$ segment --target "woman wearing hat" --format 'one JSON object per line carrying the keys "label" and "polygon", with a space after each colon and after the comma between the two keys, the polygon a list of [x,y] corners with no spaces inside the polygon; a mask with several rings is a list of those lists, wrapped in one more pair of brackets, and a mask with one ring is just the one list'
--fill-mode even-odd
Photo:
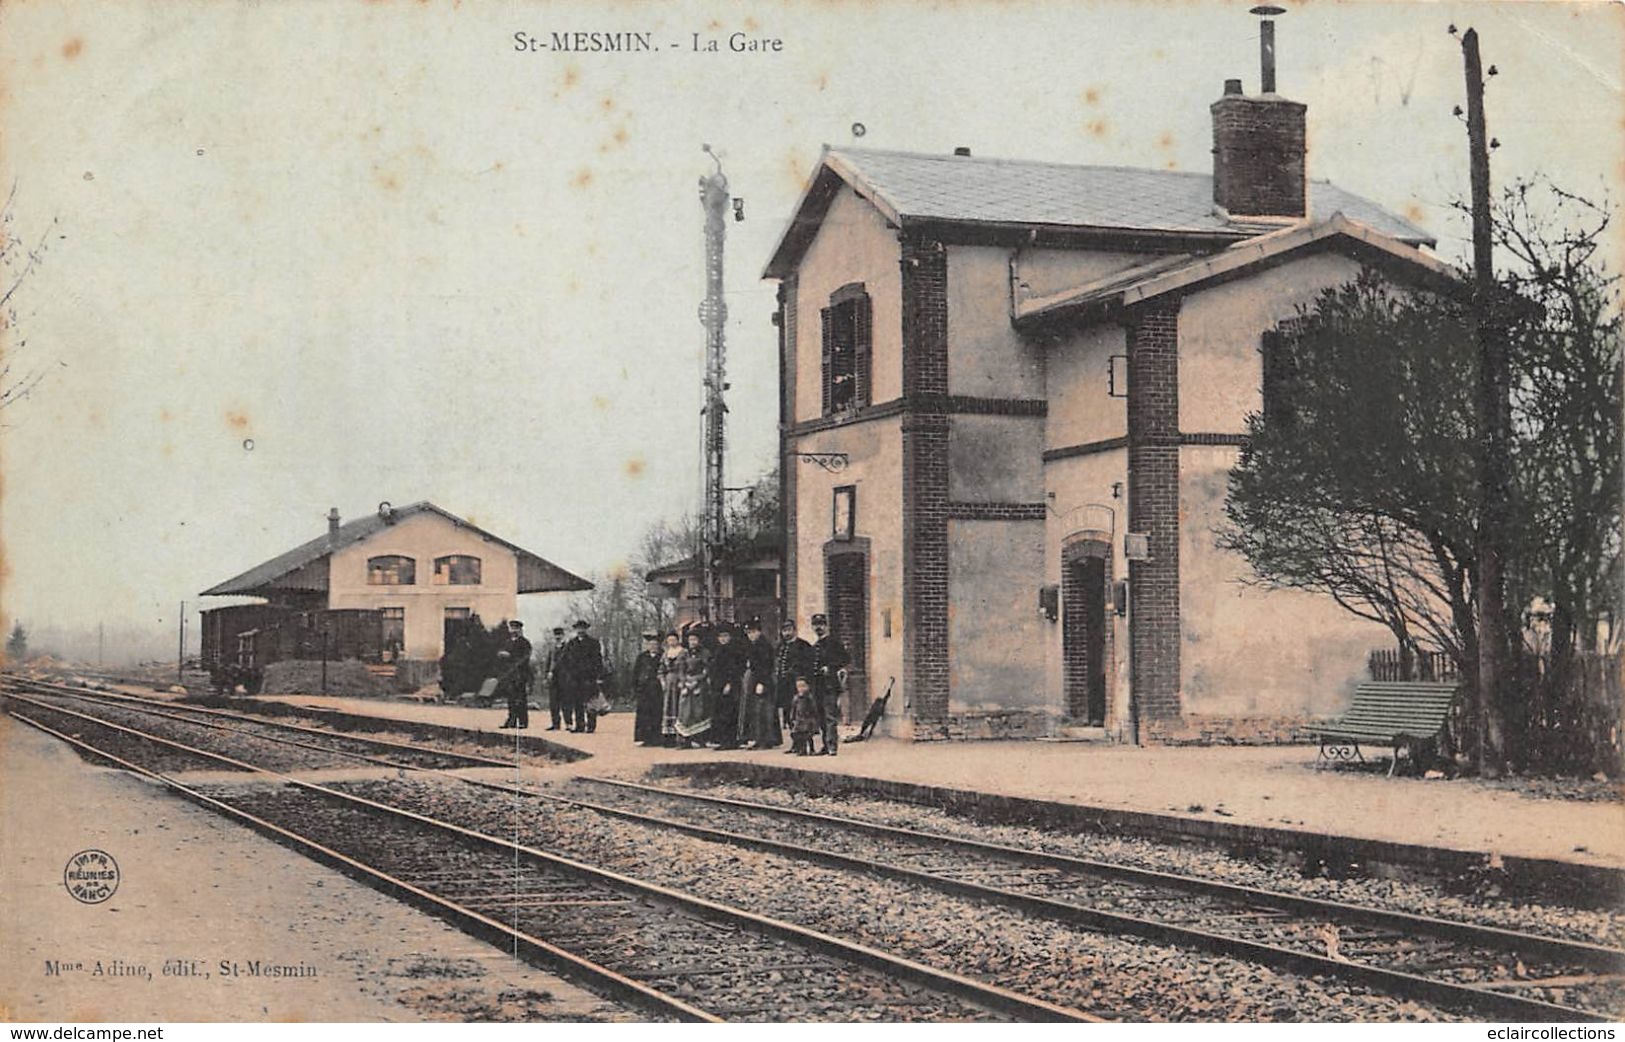
{"label": "woman wearing hat", "polygon": [[679,674],[678,707],[675,730],[679,746],[685,748],[701,747],[713,724],[712,657],[702,642],[703,635],[698,628],[689,630],[687,636],[688,646],[681,662]]}
{"label": "woman wearing hat", "polygon": [[634,661],[632,673],[632,690],[635,700],[634,742],[646,746],[663,745],[662,728],[662,713],[664,694],[660,673],[661,659],[659,638],[655,632],[642,633],[642,649]]}
{"label": "woman wearing hat", "polygon": [[677,745],[678,740],[676,728],[681,692],[682,677],[687,653],[677,632],[667,632],[658,664],[658,672],[662,689],[662,707],[661,726],[662,744],[669,746]]}

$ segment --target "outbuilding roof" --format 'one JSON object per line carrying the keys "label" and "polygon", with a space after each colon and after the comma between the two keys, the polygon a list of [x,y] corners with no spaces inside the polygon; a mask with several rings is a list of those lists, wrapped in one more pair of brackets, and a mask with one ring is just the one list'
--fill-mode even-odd
{"label": "outbuilding roof", "polygon": [[[921,222],[1089,230],[1228,240],[1247,238],[1277,229],[1280,225],[1233,219],[1214,204],[1212,174],[901,152],[825,147],[811,184],[803,195],[765,271],[765,277],[780,278],[790,273],[811,241],[836,189],[846,184],[876,206],[889,222],[899,227]],[[1309,221],[1339,212],[1387,236],[1414,245],[1434,245],[1430,234],[1399,215],[1321,179],[1309,182]]]}
{"label": "outbuilding roof", "polygon": [[424,513],[433,514],[517,554],[519,567],[518,593],[590,590],[594,584],[427,501],[422,501],[368,515],[340,525],[335,532],[324,534],[202,592],[202,596],[231,595],[265,596],[272,591],[320,591],[328,589],[327,564],[333,552],[360,542],[409,517]]}
{"label": "outbuilding roof", "polygon": [[1465,285],[1457,269],[1410,244],[1384,234],[1339,212],[1316,224],[1298,224],[1237,243],[1215,253],[1202,255],[1172,254],[1106,274],[1082,284],[1055,293],[1015,301],[1012,318],[1020,325],[1048,322],[1105,306],[1128,306],[1168,294],[1186,292],[1217,281],[1243,276],[1286,260],[1301,253],[1318,249],[1340,249],[1374,264],[1403,269],[1411,280],[1446,289],[1459,289]]}

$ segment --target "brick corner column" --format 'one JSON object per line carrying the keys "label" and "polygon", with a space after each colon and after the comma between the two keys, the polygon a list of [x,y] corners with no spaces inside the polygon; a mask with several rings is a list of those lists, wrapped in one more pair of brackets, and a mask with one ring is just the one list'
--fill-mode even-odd
{"label": "brick corner column", "polygon": [[902,420],[902,480],[904,692],[911,705],[916,739],[942,738],[947,736],[949,702],[948,449],[949,418],[941,409],[948,390],[947,250],[939,241],[901,236],[903,392],[906,401],[937,404],[906,412]]}
{"label": "brick corner column", "polygon": [[777,292],[781,382],[779,435],[780,447],[780,506],[784,544],[781,554],[782,619],[794,619],[797,612],[797,579],[798,557],[797,549],[798,441],[792,432],[795,420],[798,279],[792,275],[780,281]]}
{"label": "brick corner column", "polygon": [[1181,683],[1179,426],[1178,333],[1179,302],[1158,300],[1134,309],[1128,320],[1129,383],[1127,405],[1128,477],[1128,532],[1148,535],[1150,559],[1128,563],[1130,595],[1129,642],[1132,701],[1141,735],[1156,735],[1155,723],[1178,722],[1182,712]]}

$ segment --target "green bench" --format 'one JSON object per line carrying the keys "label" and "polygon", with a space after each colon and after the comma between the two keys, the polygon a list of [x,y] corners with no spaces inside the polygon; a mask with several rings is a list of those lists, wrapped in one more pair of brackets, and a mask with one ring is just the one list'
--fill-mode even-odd
{"label": "green bench", "polygon": [[1390,745],[1395,753],[1388,774],[1392,777],[1403,748],[1414,761],[1419,748],[1435,741],[1443,728],[1458,690],[1458,682],[1414,681],[1372,681],[1358,685],[1352,703],[1340,718],[1311,729],[1320,739],[1319,764],[1364,760],[1359,743]]}

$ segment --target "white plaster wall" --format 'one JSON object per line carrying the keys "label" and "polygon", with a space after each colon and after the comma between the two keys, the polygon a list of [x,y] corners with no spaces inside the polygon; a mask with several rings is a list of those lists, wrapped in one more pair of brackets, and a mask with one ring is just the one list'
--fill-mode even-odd
{"label": "white plaster wall", "polygon": [[[1113,553],[1107,582],[1126,579],[1127,573],[1122,534],[1127,523],[1127,449],[1117,449],[1085,456],[1060,460],[1045,464],[1044,473],[1047,489],[1054,493],[1045,527],[1044,584],[1061,583],[1062,545],[1066,537],[1079,530],[1111,531]],[[1111,616],[1113,653],[1109,685],[1113,694],[1107,728],[1114,732],[1125,725],[1129,681],[1128,638],[1126,618]],[[1065,704],[1061,622],[1043,622],[1045,703],[1059,711]],[[1110,489],[1114,482],[1122,483],[1123,498],[1113,500]]]}
{"label": "white plaster wall", "polygon": [[1181,615],[1182,621],[1181,682],[1186,711],[1194,714],[1249,715],[1331,714],[1342,708],[1365,673],[1367,651],[1392,644],[1384,627],[1355,618],[1325,596],[1290,590],[1266,591],[1243,586],[1238,580],[1251,573],[1244,558],[1216,549],[1213,532],[1222,524],[1226,480],[1240,450],[1229,447],[1187,446],[1181,450]]}
{"label": "white plaster wall", "polygon": [[1009,270],[1010,249],[999,247],[949,246],[947,261],[948,348],[949,357],[948,380],[950,394],[979,397],[1034,398],[1043,396],[1044,355],[1043,348],[1024,339],[1011,325]]}
{"label": "white plaster wall", "polygon": [[1180,429],[1185,432],[1236,433],[1242,431],[1245,415],[1259,410],[1262,368],[1259,347],[1262,333],[1297,314],[1297,305],[1311,303],[1322,289],[1348,282],[1359,274],[1359,263],[1339,254],[1318,252],[1249,277],[1218,285],[1184,299],[1179,318]]}
{"label": "white plaster wall", "polygon": [[1043,568],[1044,544],[1043,522],[949,520],[949,638],[950,706],[951,712],[1040,707],[1047,704],[1043,672],[1043,624],[1037,613],[1037,593]]}
{"label": "white plaster wall", "polygon": [[822,414],[822,311],[834,291],[852,282],[863,282],[871,300],[872,338],[872,403],[882,403],[901,396],[901,281],[897,235],[875,208],[844,186],[836,195],[817,234],[798,267],[796,340],[797,348],[795,416],[798,421],[816,418]]}
{"label": "white plaster wall", "polygon": [[[444,608],[467,607],[478,613],[487,625],[517,615],[517,559],[512,551],[432,513],[418,513],[403,519],[367,539],[337,551],[331,558],[329,607],[362,609],[401,607],[405,609],[405,657],[436,660],[442,652]],[[366,583],[368,558],[396,554],[416,559],[416,584],[411,586],[373,586]],[[480,585],[434,585],[433,576],[434,559],[451,554],[473,555],[482,559]]]}
{"label": "white plaster wall", "polygon": [[[1046,420],[1045,449],[1057,448],[1124,436],[1126,432],[1126,399],[1108,395],[1108,365],[1110,356],[1127,354],[1125,331],[1116,324],[1099,324],[1071,334],[1050,349],[1047,367],[1048,414]],[[1126,362],[1119,361],[1120,372],[1126,382]],[[1118,390],[1126,394],[1126,383]]]}
{"label": "white plaster wall", "polygon": [[959,415],[952,418],[949,434],[949,498],[954,501],[981,502],[1031,503],[1039,501],[1042,493],[1042,459],[1043,421],[1041,417]]}
{"label": "white plaster wall", "polygon": [[[849,456],[848,468],[834,475],[810,463],[798,463],[796,509],[796,602],[792,607],[802,636],[810,638],[809,617],[825,610],[824,544],[832,537],[832,489],[846,485],[856,486],[857,514],[854,536],[869,538],[869,664],[871,692],[878,697],[888,676],[902,677],[902,534],[901,511],[902,465],[900,419],[892,418],[806,435],[798,439],[799,452],[846,452]],[[884,617],[889,609],[892,623],[890,637],[884,634]]]}

